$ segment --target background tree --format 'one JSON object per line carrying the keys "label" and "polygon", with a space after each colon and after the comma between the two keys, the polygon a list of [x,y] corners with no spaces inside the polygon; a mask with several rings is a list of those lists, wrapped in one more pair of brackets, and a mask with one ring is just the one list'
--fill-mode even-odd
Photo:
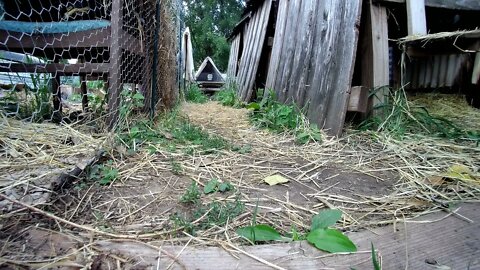
{"label": "background tree", "polygon": [[196,69],[207,56],[211,57],[220,71],[225,72],[227,68],[230,48],[227,38],[233,28],[240,19],[244,5],[242,0],[184,0],[185,10],[185,25],[191,28],[192,40],[194,58]]}

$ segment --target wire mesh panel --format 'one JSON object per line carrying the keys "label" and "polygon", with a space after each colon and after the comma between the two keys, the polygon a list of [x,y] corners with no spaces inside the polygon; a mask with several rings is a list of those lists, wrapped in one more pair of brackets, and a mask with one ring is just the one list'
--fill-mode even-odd
{"label": "wire mesh panel", "polygon": [[[160,91],[158,71],[159,62],[153,63],[162,45],[158,43],[162,33],[160,19],[160,2],[155,0],[0,0],[0,109],[5,115],[33,121],[71,122],[90,117],[105,119],[104,123],[111,128],[116,126],[120,117],[126,112],[123,104],[130,103],[141,109],[153,110],[153,106],[157,104],[151,91]],[[175,36],[173,36],[171,50],[175,51]],[[175,73],[175,61],[170,67]],[[152,77],[157,77],[156,81],[152,82]]]}

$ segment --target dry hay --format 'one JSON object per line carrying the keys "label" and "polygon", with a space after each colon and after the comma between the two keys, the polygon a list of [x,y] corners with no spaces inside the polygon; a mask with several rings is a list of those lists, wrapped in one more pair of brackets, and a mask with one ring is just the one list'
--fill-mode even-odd
{"label": "dry hay", "polygon": [[[61,126],[50,124],[41,124],[29,123],[3,117],[0,121],[0,194],[4,194],[10,198],[24,202],[30,205],[36,205],[45,203],[52,192],[53,186],[62,174],[70,172],[75,167],[84,168],[88,160],[95,156],[95,152],[101,148],[104,142],[104,138],[96,138],[79,132],[67,125]],[[0,208],[2,212],[12,210],[13,205],[5,200],[0,200]]]}
{"label": "dry hay", "polygon": [[[213,134],[221,135],[232,144],[251,147],[251,152],[241,153],[228,150],[222,150],[206,154],[186,154],[179,144],[177,151],[170,151],[152,143],[148,148],[156,148],[156,154],[143,150],[134,155],[126,155],[122,158],[114,157],[113,166],[119,170],[119,179],[108,187],[93,186],[79,194],[74,202],[63,212],[47,213],[37,208],[28,208],[56,222],[53,227],[75,242],[75,252],[84,254],[83,259],[75,261],[84,265],[92,262],[94,255],[103,254],[94,248],[101,244],[102,239],[126,239],[142,241],[152,249],[164,252],[161,247],[167,245],[196,246],[214,245],[223,247],[236,255],[236,245],[242,241],[235,232],[236,228],[250,224],[258,202],[257,223],[270,224],[283,233],[290,233],[293,226],[302,233],[309,229],[312,216],[326,208],[337,208],[343,211],[344,217],[338,227],[350,231],[406,221],[427,213],[442,211],[447,215],[455,215],[468,222],[470,218],[456,215],[455,202],[478,202],[480,194],[480,147],[470,144],[414,135],[400,141],[381,133],[349,131],[340,139],[326,137],[322,143],[298,145],[291,134],[275,134],[252,126],[248,121],[247,111],[222,106],[214,102],[204,104],[186,104],[181,110],[192,122]],[[239,193],[202,195],[203,206],[213,201],[230,202],[240,199],[246,206],[245,212],[229,220],[222,226],[213,225],[203,230],[197,230],[194,236],[187,233],[183,227],[173,226],[170,217],[174,212],[187,211],[190,206],[181,205],[178,200],[192,180],[203,186],[212,178],[232,182]],[[264,177],[279,174],[289,179],[289,183],[279,186],[267,186],[263,181]],[[172,160],[181,164],[182,170],[180,175],[172,173]],[[5,250],[13,250],[19,243],[4,242]],[[114,254],[119,265],[126,266],[127,260]],[[197,225],[206,219],[207,214],[191,222]],[[175,261],[176,255],[167,253],[163,254]],[[19,254],[12,252],[6,257],[15,258]],[[95,213],[95,218],[87,217]],[[73,228],[77,233],[66,228]]]}
{"label": "dry hay", "polygon": [[436,117],[444,118],[450,121],[457,126],[467,130],[480,131],[480,109],[470,106],[463,95],[451,94],[427,93],[421,94],[417,93],[417,94],[408,98],[415,105],[425,107],[429,113]]}
{"label": "dry hay", "polygon": [[460,37],[474,38],[478,38],[480,35],[480,31],[479,29],[476,29],[472,30],[461,30],[450,32],[442,32],[424,35],[413,35],[402,38],[398,40],[398,44],[400,45],[416,41],[421,41],[425,43],[428,43],[429,41],[441,39],[454,38],[456,39]]}

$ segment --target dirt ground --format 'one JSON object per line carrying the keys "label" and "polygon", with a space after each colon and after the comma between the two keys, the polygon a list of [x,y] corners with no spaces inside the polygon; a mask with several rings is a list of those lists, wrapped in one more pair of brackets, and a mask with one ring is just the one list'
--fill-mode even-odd
{"label": "dirt ground", "polygon": [[[102,186],[79,179],[53,196],[43,213],[26,211],[3,215],[0,231],[1,249],[0,269],[54,268],[79,269],[83,266],[93,269],[108,269],[106,261],[110,261],[119,269],[145,269],[135,267],[138,263],[119,254],[105,253],[96,247],[97,242],[106,239],[129,239],[155,246],[171,245],[184,246],[222,246],[218,243],[247,244],[234,232],[237,228],[251,224],[254,214],[258,223],[270,224],[284,234],[290,234],[293,227],[301,233],[309,230],[311,217],[323,209],[338,208],[344,212],[343,220],[336,227],[347,232],[376,228],[424,215],[444,211],[446,204],[458,201],[478,201],[480,190],[476,184],[468,183],[443,176],[453,164],[461,164],[477,175],[480,164],[480,149],[466,145],[439,145],[428,139],[423,142],[401,142],[371,134],[357,134],[351,131],[341,139],[325,137],[322,142],[298,145],[292,135],[272,133],[254,126],[248,121],[248,111],[222,106],[214,102],[203,104],[185,104],[181,111],[191,122],[208,132],[222,137],[241,151],[221,150],[206,154],[175,152],[159,149],[154,153],[142,150],[113,161],[120,177],[110,186]],[[224,193],[201,194],[200,201],[205,210],[197,217],[193,205],[179,201],[194,181],[201,190],[212,179],[232,183],[235,189]],[[219,224],[205,222],[214,208],[214,202],[230,206],[227,211],[235,211],[235,206],[244,206],[237,216],[229,216]],[[280,175],[289,182],[271,187],[264,182],[265,176]],[[53,213],[54,218],[45,213]],[[50,241],[42,241],[47,236]]]}

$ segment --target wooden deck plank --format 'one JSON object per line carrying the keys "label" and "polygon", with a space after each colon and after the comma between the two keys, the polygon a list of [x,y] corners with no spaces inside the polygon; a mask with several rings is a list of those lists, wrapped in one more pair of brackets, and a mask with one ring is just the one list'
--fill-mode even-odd
{"label": "wooden deck plank", "polygon": [[[277,269],[323,269],[350,270],[352,266],[357,269],[373,269],[371,261],[370,250],[372,241],[382,258],[383,269],[395,270],[406,269],[407,264],[409,269],[437,269],[441,266],[448,267],[443,269],[480,269],[480,217],[477,210],[480,203],[462,204],[457,213],[475,221],[470,223],[454,215],[443,212],[428,215],[411,222],[403,223],[399,221],[395,226],[390,226],[348,234],[353,242],[357,244],[359,252],[355,254],[345,255],[332,255],[317,250],[304,241],[272,245],[244,246],[239,248],[246,253],[240,253],[227,243],[223,243],[226,249],[219,247],[192,246],[196,244],[194,239],[191,246],[183,247],[162,246],[162,243],[152,243],[148,246],[140,242],[124,241],[97,241],[95,247],[104,252],[128,257],[138,263],[136,267],[145,267],[149,269],[164,269],[172,262],[171,258],[152,246],[153,245],[160,247],[169,254],[178,257],[172,269],[247,269],[256,270],[273,268],[250,256],[244,255],[247,253],[278,267]],[[436,261],[439,265],[431,265],[431,263]]]}

